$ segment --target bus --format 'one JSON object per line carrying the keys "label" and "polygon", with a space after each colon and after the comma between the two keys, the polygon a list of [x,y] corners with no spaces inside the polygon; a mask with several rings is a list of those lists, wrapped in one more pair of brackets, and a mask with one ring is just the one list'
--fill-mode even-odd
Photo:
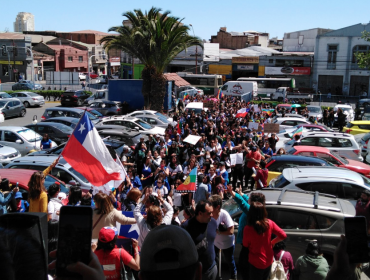
{"label": "bus", "polygon": [[239,78],[236,80],[241,81],[255,81],[257,82],[258,90],[258,97],[270,97],[270,94],[275,93],[276,89],[279,87],[288,87],[294,89],[295,87],[295,79],[293,78],[256,78],[250,77],[248,78]]}
{"label": "bus", "polygon": [[218,92],[219,88],[223,85],[222,76],[223,75],[211,74],[196,74],[185,72],[178,72],[177,74],[182,78],[188,82],[193,86],[195,87],[203,90],[205,95],[216,95]]}

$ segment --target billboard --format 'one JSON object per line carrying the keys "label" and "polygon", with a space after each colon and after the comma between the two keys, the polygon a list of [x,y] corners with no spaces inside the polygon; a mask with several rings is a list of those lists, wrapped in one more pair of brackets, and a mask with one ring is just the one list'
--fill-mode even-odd
{"label": "billboard", "polygon": [[311,73],[311,67],[265,67],[265,75],[310,75]]}

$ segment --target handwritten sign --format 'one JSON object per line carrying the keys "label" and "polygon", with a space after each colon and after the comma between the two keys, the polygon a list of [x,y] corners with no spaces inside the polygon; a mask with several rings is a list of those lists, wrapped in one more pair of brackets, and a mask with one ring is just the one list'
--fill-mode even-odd
{"label": "handwritten sign", "polygon": [[275,124],[265,123],[264,126],[264,132],[265,134],[272,133],[278,133],[280,131],[279,124]]}

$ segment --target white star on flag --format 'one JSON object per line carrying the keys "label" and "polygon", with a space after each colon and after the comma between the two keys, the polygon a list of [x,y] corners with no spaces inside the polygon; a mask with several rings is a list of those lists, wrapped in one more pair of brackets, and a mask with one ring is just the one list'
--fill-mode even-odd
{"label": "white star on flag", "polygon": [[80,131],[82,135],[83,131],[87,128],[84,127],[85,123],[80,125],[80,129],[77,131]]}
{"label": "white star on flag", "polygon": [[127,232],[129,233],[133,231],[136,231],[138,235],[140,235],[140,231],[138,227],[137,223],[133,224],[132,224],[129,231]]}

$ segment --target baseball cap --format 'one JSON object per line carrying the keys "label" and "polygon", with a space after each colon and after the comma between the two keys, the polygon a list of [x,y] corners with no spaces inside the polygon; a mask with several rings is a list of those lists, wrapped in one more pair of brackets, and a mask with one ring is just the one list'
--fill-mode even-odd
{"label": "baseball cap", "polygon": [[251,149],[254,153],[257,149],[255,146],[252,146]]}
{"label": "baseball cap", "polygon": [[22,193],[21,192],[17,192],[15,195],[15,199],[19,199],[18,198],[22,199],[23,197],[22,198]]}
{"label": "baseball cap", "polygon": [[106,243],[111,242],[118,233],[117,229],[114,227],[104,227],[100,230],[99,235],[99,241]]}
{"label": "baseball cap", "polygon": [[194,242],[187,231],[178,226],[170,225],[163,226],[157,226],[149,232],[144,241],[142,246],[140,258],[141,271],[158,271],[178,269],[187,267],[198,262],[198,254]]}

